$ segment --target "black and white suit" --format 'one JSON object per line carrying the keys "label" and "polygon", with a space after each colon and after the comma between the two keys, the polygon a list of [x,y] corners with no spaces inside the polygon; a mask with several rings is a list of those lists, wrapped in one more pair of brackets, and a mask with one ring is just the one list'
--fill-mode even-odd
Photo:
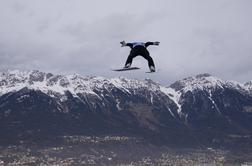
{"label": "black and white suit", "polygon": [[153,72],[155,71],[155,67],[154,62],[150,55],[148,50],[147,49],[148,46],[153,45],[159,45],[159,42],[145,42],[147,43],[140,42],[126,43],[123,45],[123,42],[121,42],[122,46],[128,46],[131,48],[130,54],[127,59],[125,64],[125,68],[127,68],[131,66],[133,59],[134,58],[139,55],[143,57],[148,61],[148,65],[149,67],[151,72]]}

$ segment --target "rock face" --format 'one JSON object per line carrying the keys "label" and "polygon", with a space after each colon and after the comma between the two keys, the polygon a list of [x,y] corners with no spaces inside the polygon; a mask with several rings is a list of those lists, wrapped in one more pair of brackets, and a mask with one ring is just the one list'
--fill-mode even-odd
{"label": "rock face", "polygon": [[153,140],[162,140],[167,143],[205,144],[214,143],[216,144],[234,138],[249,138],[252,131],[252,102],[251,83],[247,83],[243,85],[239,83],[221,80],[208,74],[203,74],[188,78],[178,81],[167,87],[158,84],[150,80],[139,81],[122,78],[109,79],[100,77],[85,77],[78,75],[55,75],[38,71],[23,71],[13,70],[0,73],[0,129],[4,134],[0,139],[4,140],[8,139],[24,138],[32,136],[51,136],[85,134],[101,134],[106,135],[110,134],[129,135],[133,135],[147,138]]}

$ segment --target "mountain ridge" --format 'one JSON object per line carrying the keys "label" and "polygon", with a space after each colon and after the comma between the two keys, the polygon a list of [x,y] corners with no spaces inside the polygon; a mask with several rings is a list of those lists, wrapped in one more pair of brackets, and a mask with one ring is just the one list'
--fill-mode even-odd
{"label": "mountain ridge", "polygon": [[160,90],[170,97],[177,104],[178,108],[180,107],[179,102],[179,98],[182,92],[185,93],[188,91],[201,90],[208,90],[212,88],[223,88],[223,86],[232,88],[240,90],[251,94],[252,89],[252,85],[251,81],[244,84],[238,82],[232,81],[224,81],[207,73],[201,74],[194,76],[188,77],[177,81],[168,86],[164,86],[149,79],[141,80],[129,79],[122,77],[109,79],[104,77],[92,76],[82,76],[78,74],[66,75],[55,75],[51,73],[47,73],[36,70],[7,70],[0,73],[0,95],[10,92],[19,90],[26,87],[31,89],[40,90],[47,94],[54,92],[60,95],[64,95],[67,90],[75,96],[78,96],[77,93],[89,93],[94,95],[98,95],[94,91],[94,89],[105,87],[106,89],[106,85],[110,85],[128,92],[128,88],[136,89],[140,87],[145,87],[152,91]]}
{"label": "mountain ridge", "polygon": [[124,78],[112,78],[110,79],[102,77],[74,75],[55,75],[38,71],[28,71],[11,70],[0,73],[0,112],[1,130],[11,134],[14,138],[26,135],[21,131],[32,131],[33,135],[44,133],[51,134],[59,133],[59,135],[70,134],[105,133],[103,134],[115,133],[134,134],[155,139],[160,138],[166,140],[166,142],[176,142],[194,144],[200,140],[201,144],[209,144],[213,143],[217,144],[231,141],[230,135],[239,135],[239,138],[249,138],[252,133],[252,105],[251,84],[243,84],[231,81],[225,81],[207,74],[202,74],[180,80],[168,86],[161,85],[148,79],[142,81]]}

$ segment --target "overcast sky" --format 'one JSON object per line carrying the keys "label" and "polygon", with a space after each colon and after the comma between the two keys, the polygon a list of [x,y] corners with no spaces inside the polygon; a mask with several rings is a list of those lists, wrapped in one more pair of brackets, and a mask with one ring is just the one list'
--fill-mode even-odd
{"label": "overcast sky", "polygon": [[[86,0],[0,0],[0,68],[31,69],[35,69],[57,73],[78,73],[84,75],[95,75],[109,77],[116,77],[121,76],[141,79],[150,78],[163,84],[167,84],[184,77],[206,72],[223,79],[234,80],[245,82],[252,79],[252,6],[252,0],[133,0],[94,0],[90,1]],[[156,64],[157,72],[153,74],[144,73],[149,70],[145,59],[139,57],[135,58],[132,66],[137,66],[143,69],[131,72],[112,72],[112,68],[122,68],[131,49],[123,47],[118,43],[123,40],[127,42],[136,41],[161,41],[160,46],[150,46],[149,50]]]}

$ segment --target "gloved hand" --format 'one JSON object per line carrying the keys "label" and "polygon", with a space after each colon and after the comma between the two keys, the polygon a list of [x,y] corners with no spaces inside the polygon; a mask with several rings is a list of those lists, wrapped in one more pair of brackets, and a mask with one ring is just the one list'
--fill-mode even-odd
{"label": "gloved hand", "polygon": [[123,47],[127,45],[128,44],[124,41],[119,42],[121,43],[121,47]]}
{"label": "gloved hand", "polygon": [[153,43],[155,45],[159,45],[161,43],[157,41]]}

